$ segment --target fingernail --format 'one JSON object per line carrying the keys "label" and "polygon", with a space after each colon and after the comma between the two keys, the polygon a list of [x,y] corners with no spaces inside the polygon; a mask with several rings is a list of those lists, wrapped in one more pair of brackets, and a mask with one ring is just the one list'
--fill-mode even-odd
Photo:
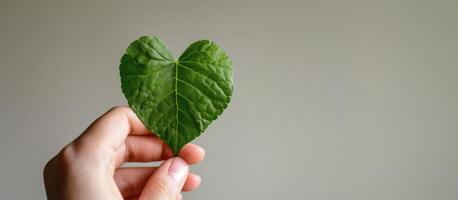
{"label": "fingernail", "polygon": [[185,179],[189,170],[189,166],[188,163],[181,158],[177,157],[173,158],[173,159],[168,171],[169,175],[177,182],[175,183],[180,183],[184,182]]}

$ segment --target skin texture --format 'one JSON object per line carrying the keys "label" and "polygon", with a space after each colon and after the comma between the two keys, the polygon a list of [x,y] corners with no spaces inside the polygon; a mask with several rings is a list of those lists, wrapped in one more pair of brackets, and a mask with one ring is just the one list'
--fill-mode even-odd
{"label": "skin texture", "polygon": [[[98,200],[102,199],[157,200],[179,200],[183,198],[180,191],[191,191],[197,188],[201,181],[199,176],[189,172],[189,166],[201,162],[205,155],[205,151],[199,146],[192,144],[188,144],[181,149],[178,157],[172,157],[173,153],[168,146],[152,134],[141,122],[129,107],[116,107],[111,109],[95,121],[77,138],[65,147],[53,158],[46,165],[44,171],[44,181],[48,200]],[[138,167],[122,168],[121,165],[126,162],[150,162],[152,161],[163,161],[159,167]]]}

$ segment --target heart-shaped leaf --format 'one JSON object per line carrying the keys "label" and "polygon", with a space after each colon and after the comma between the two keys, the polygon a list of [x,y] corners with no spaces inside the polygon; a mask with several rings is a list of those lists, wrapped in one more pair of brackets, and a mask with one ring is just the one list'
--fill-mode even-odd
{"label": "heart-shaped leaf", "polygon": [[129,46],[121,59],[120,70],[122,90],[126,97],[130,106],[145,125],[149,129],[169,145],[175,155],[186,144],[203,133],[209,124],[219,116],[227,106],[230,101],[233,89],[232,76],[232,64],[226,53],[213,42],[206,40],[197,41],[188,47],[178,60],[174,60],[171,54],[162,41],[155,37],[142,36]]}

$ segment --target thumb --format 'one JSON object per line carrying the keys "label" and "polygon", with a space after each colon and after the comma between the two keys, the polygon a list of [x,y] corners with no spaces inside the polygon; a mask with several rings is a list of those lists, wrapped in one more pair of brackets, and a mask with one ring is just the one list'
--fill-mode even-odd
{"label": "thumb", "polygon": [[188,163],[179,157],[173,157],[163,162],[146,183],[139,200],[175,200],[179,198],[183,186],[189,173],[189,167]]}

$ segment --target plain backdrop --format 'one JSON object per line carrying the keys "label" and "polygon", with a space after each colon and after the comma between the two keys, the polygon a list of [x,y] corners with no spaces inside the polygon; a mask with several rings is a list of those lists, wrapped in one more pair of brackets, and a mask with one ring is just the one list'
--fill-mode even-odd
{"label": "plain backdrop", "polygon": [[187,200],[222,200],[245,199],[270,200],[282,199],[327,200],[335,199],[356,200],[458,200],[458,1],[392,0],[380,1],[360,0],[256,1],[189,1],[118,0],[104,1],[38,1],[0,0],[0,199],[45,199],[42,177],[42,167],[58,150],[77,136],[97,117],[113,106],[127,104],[121,91],[118,67],[121,56],[131,41],[142,35],[158,36],[165,42],[176,57],[192,42],[205,38],[217,42],[231,57],[234,67],[235,94],[229,107],[195,142],[207,150],[206,161],[192,169],[203,177],[200,189],[184,195]]}

